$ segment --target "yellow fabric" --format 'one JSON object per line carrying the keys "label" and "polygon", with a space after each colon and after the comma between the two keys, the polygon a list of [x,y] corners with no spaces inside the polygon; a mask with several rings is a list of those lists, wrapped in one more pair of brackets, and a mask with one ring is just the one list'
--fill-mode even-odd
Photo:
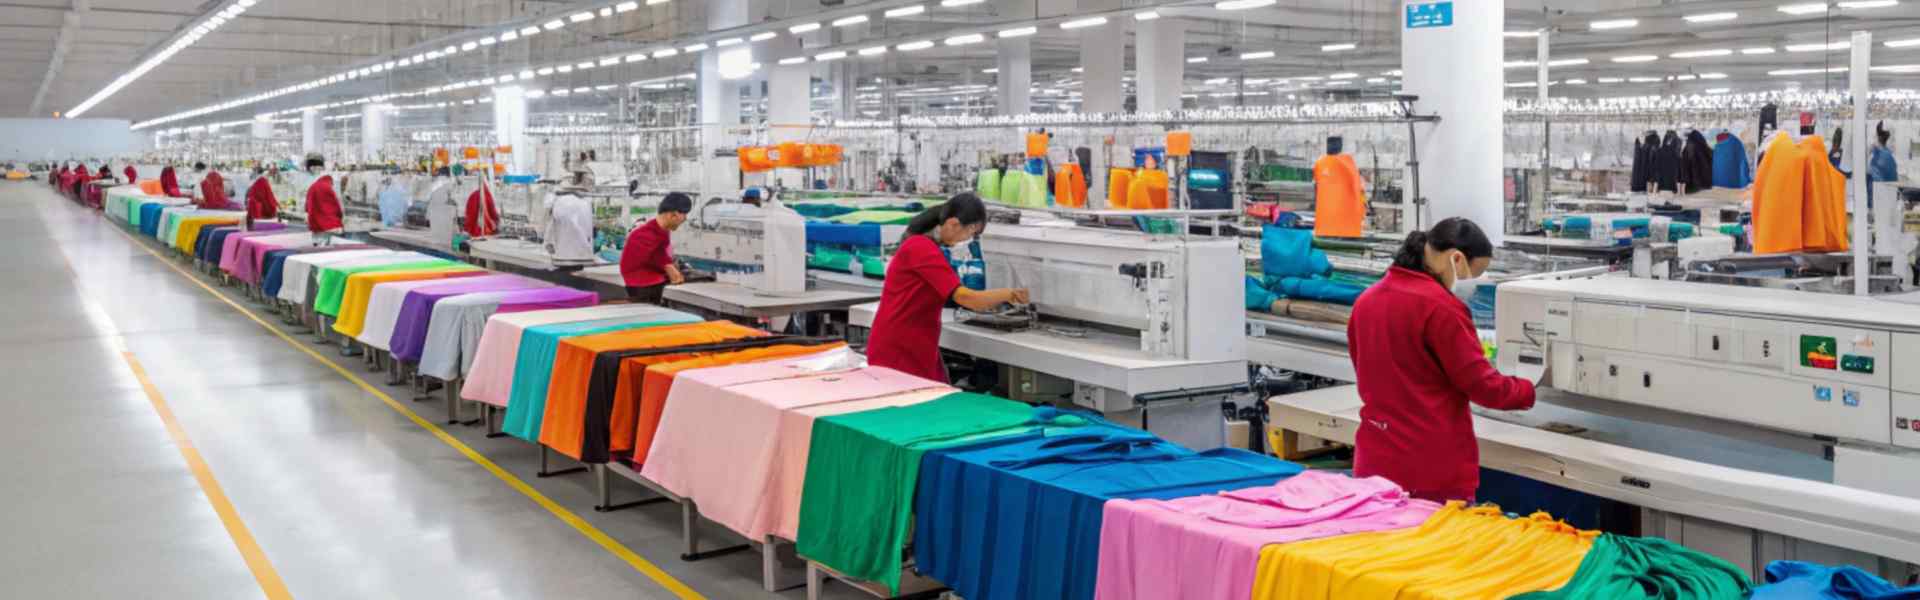
{"label": "yellow fabric", "polygon": [[1166,172],[1158,169],[1141,169],[1134,174],[1129,187],[1128,198],[1128,206],[1135,210],[1158,210],[1168,208],[1168,176]]}
{"label": "yellow fabric", "polygon": [[1345,154],[1325,155],[1314,164],[1314,176],[1316,195],[1314,234],[1318,237],[1335,237],[1352,238],[1361,237],[1366,213],[1363,183],[1353,156]]}
{"label": "yellow fabric", "polygon": [[190,254],[194,252],[193,246],[201,229],[207,226],[221,226],[238,224],[240,220],[234,217],[189,217],[181,220],[171,244],[176,250]]}
{"label": "yellow fabric", "polygon": [[481,270],[477,267],[469,265],[454,265],[446,267],[416,270],[384,271],[352,274],[347,278],[338,315],[333,329],[349,338],[358,336],[364,329],[366,312],[374,287],[382,283],[445,278]]}
{"label": "yellow fabric", "polygon": [[1599,532],[1578,530],[1541,513],[1520,519],[1509,519],[1492,505],[1470,508],[1453,501],[1415,529],[1360,534],[1268,546],[1261,551],[1252,594],[1253,600],[1498,600],[1520,593],[1557,589],[1571,580]]}
{"label": "yellow fabric", "polygon": [[1802,229],[1803,242],[1807,251],[1844,252],[1849,248],[1845,191],[1846,177],[1829,163],[1827,149],[1821,136],[1811,134],[1801,141],[1800,146],[1807,158],[1807,164]]}
{"label": "yellow fabric", "polygon": [[1107,208],[1113,210],[1121,210],[1129,208],[1128,196],[1133,176],[1133,171],[1128,169],[1110,168],[1107,189]]}

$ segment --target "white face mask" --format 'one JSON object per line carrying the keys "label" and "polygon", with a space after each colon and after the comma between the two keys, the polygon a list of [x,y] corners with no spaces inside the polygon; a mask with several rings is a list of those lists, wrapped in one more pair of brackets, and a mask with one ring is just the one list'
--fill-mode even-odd
{"label": "white face mask", "polygon": [[[1475,275],[1471,271],[1470,266],[1472,262],[1468,261],[1469,266],[1464,273],[1458,265],[1450,261],[1450,266],[1453,270],[1454,280],[1452,287],[1453,294],[1464,303],[1471,305],[1471,299],[1477,291],[1480,283]],[[1463,251],[1460,255],[1462,259],[1467,259]]]}

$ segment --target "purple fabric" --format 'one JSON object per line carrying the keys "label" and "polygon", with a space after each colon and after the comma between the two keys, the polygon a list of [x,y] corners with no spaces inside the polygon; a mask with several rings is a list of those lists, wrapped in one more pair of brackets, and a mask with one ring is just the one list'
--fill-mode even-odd
{"label": "purple fabric", "polygon": [[504,298],[496,310],[494,314],[593,306],[598,303],[598,293],[556,286],[550,288],[526,290],[514,293]]}
{"label": "purple fabric", "polygon": [[471,293],[520,290],[532,288],[553,287],[553,284],[517,275],[503,274],[461,278],[456,282],[420,288],[409,292],[403,301],[389,345],[393,358],[416,363],[422,355],[433,306],[442,299],[452,296]]}
{"label": "purple fabric", "polygon": [[258,237],[268,235],[278,235],[285,232],[275,231],[253,231],[233,233],[226,236],[222,245],[219,265],[220,269],[230,274],[235,274],[239,263],[238,257],[241,253],[237,251],[241,241],[250,237]]}

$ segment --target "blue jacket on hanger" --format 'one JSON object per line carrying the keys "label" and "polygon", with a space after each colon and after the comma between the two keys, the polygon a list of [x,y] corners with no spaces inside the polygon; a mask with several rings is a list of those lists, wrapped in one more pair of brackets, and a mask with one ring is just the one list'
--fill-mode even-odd
{"label": "blue jacket on hanger", "polygon": [[1748,187],[1753,181],[1753,166],[1747,161],[1745,145],[1736,137],[1729,136],[1715,144],[1713,152],[1713,186],[1718,187],[1739,189]]}

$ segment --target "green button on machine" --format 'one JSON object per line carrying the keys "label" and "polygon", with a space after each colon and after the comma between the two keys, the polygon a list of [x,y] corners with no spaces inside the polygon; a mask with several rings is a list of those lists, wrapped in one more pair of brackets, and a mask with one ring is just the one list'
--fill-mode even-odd
{"label": "green button on machine", "polygon": [[1848,372],[1871,374],[1874,372],[1874,358],[1870,356],[1848,355],[1844,355],[1840,362],[1841,370]]}

